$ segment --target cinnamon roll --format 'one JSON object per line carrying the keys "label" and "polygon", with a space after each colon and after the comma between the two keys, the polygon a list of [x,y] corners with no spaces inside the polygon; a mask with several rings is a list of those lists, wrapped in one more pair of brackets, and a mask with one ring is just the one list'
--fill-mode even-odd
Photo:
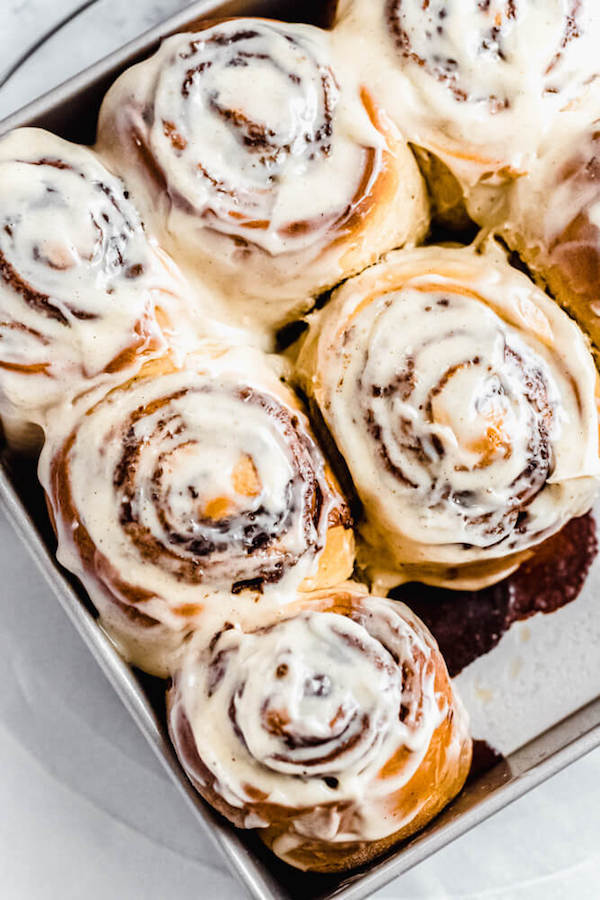
{"label": "cinnamon roll", "polygon": [[560,529],[568,520],[589,510],[596,495],[600,477],[596,371],[588,343],[574,322],[522,273],[509,266],[502,254],[491,244],[483,256],[473,250],[432,247],[390,254],[384,262],[342,285],[310,328],[298,361],[298,376],[319,409],[346,464],[364,508],[360,560],[379,588],[413,580],[469,590],[495,582],[514,570],[530,549]]}
{"label": "cinnamon roll", "polygon": [[45,489],[58,539],[58,560],[85,585],[105,627],[127,659],[152,674],[166,675],[187,636],[197,628],[212,632],[226,620],[237,622],[255,614],[258,608],[277,609],[300,591],[333,584],[349,576],[353,566],[353,537],[348,509],[295,400],[258,351],[209,347],[179,370],[168,359],[148,364],[138,375],[89,406],[83,402],[58,420],[48,434],[40,462],[40,478]]}
{"label": "cinnamon roll", "polygon": [[341,0],[336,34],[344,56],[362,66],[364,81],[397,121],[408,138],[441,158],[467,189],[478,182],[511,178],[528,170],[540,140],[562,110],[588,102],[597,88],[593,83],[598,75],[597,47],[600,40],[600,18],[593,0],[392,0]]}
{"label": "cinnamon roll", "polygon": [[325,872],[344,870],[360,866],[424,826],[460,791],[469,769],[471,749],[466,713],[453,689],[437,645],[425,626],[401,603],[367,595],[360,585],[348,584],[298,602],[275,621],[263,621],[248,628],[228,626],[214,636],[210,644],[191,644],[167,697],[170,735],[185,771],[200,794],[239,828],[258,828],[260,836],[277,855],[295,867]]}
{"label": "cinnamon roll", "polygon": [[383,252],[422,237],[428,223],[424,186],[410,151],[382,109],[351,73],[342,80],[330,50],[328,33],[310,26],[255,19],[235,19],[208,26],[199,32],[170,37],[154,57],[128,70],[110,90],[101,109],[98,146],[128,182],[138,203],[167,249],[227,302],[224,308],[217,303],[210,313],[217,316],[237,314],[239,322],[254,328],[280,326],[309,307],[316,295],[376,260]]}
{"label": "cinnamon roll", "polygon": [[18,443],[28,422],[43,426],[47,408],[88,388],[96,380],[109,380],[118,372],[134,372],[145,358],[165,351],[170,328],[170,310],[179,290],[174,268],[147,240],[138,215],[120,181],[108,171],[92,152],[37,129],[20,129],[0,139],[0,413],[7,436]]}
{"label": "cinnamon roll", "polygon": [[578,322],[593,340],[597,354],[600,347],[600,118],[590,122],[575,121],[568,129],[556,130],[547,142],[529,176],[518,181],[509,193],[508,206],[500,210],[498,230],[508,244],[549,288],[560,303]]}

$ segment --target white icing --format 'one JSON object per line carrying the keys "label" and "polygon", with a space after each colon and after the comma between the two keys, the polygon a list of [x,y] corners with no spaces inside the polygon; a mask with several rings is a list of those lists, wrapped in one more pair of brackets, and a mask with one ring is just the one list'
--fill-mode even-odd
{"label": "white icing", "polygon": [[[398,140],[397,160],[392,162],[386,137],[375,125],[361,97],[360,85],[351,73],[342,84],[332,68],[328,34],[313,27],[253,19],[235,19],[196,33],[170,37],[153,58],[127,71],[109,92],[100,115],[99,148],[124,175],[144,213],[168,248],[185,262],[191,272],[225,295],[228,316],[234,313],[247,326],[277,325],[311,305],[310,297],[372,261],[378,254],[400,244],[423,227],[425,216],[420,178],[408,148]],[[377,207],[377,184],[389,178],[387,166],[398,167],[399,181],[385,213]],[[352,230],[366,228],[373,213],[378,221],[375,248],[352,240]],[[360,202],[364,224],[352,223]],[[211,312],[223,316],[216,300]],[[261,308],[249,301],[250,296],[261,300]],[[158,171],[158,181],[153,188],[152,173]]]}
{"label": "white icing", "polygon": [[[541,145],[536,162],[526,178],[519,179],[511,189],[505,204],[496,213],[496,219],[490,223],[508,233],[518,233],[526,240],[526,252],[532,250],[543,255],[545,264],[550,264],[552,251],[557,249],[557,243],[569,243],[573,250],[573,242],[578,239],[584,244],[591,236],[589,231],[561,238],[569,225],[579,219],[586,219],[600,234],[600,194],[598,186],[598,169],[600,121],[597,117],[600,110],[597,104],[593,119],[579,111],[568,116],[563,127],[556,127]],[[598,239],[598,233],[591,238]]]}
{"label": "white icing", "polygon": [[[148,355],[165,352],[170,324],[164,319],[173,313],[182,282],[178,282],[174,265],[148,243],[135,208],[125,195],[122,183],[106,170],[94,153],[36,129],[20,129],[0,139],[0,352],[0,410],[8,416],[43,423],[45,408],[90,387],[95,380],[109,381],[113,369],[134,371]],[[165,333],[155,317],[156,306],[162,307]],[[120,358],[133,348],[130,358]]]}
{"label": "white icing", "polygon": [[[327,537],[329,511],[337,500],[326,479],[324,461],[309,432],[307,423],[259,352],[234,350],[190,358],[185,369],[166,374],[152,373],[112,392],[87,412],[91,400],[59,416],[49,433],[40,462],[40,478],[52,500],[59,537],[58,559],[80,577],[126,655],[153,671],[169,669],[169,658],[192,628],[214,630],[230,617],[236,619],[253,614],[256,602],[275,610],[295,596],[301,581],[314,574]],[[114,598],[160,623],[154,632],[124,618]],[[77,518],[73,522],[53,484],[53,468],[59,459],[59,482],[68,487]],[[97,552],[90,570],[77,543],[81,526],[86,530]],[[264,587],[251,583],[264,574]]]}
{"label": "white icing", "polygon": [[[161,52],[169,61],[158,70],[154,104],[154,121],[149,136],[150,147],[160,168],[169,172],[170,189],[192,203],[198,216],[225,233],[249,239],[249,222],[265,222],[268,227],[252,229],[252,242],[274,256],[320,242],[332,219],[337,219],[357,190],[364,165],[364,149],[357,143],[331,141],[331,117],[339,102],[339,89],[319,41],[305,28],[296,42],[289,42],[287,28],[274,23],[246,26],[246,40],[230,42],[245,26],[235,21],[197,35],[172,38]],[[176,121],[178,134],[186,148],[175,152],[164,122]],[[363,138],[367,146],[384,144],[380,135],[365,122]],[[315,229],[291,234],[285,232],[293,222],[316,222]],[[231,113],[243,109],[244,118],[257,125],[232,123]]]}
{"label": "white icing", "polygon": [[385,104],[409,139],[438,153],[467,187],[492,174],[526,171],[534,158],[537,146],[559,113],[574,105],[586,105],[596,89],[593,83],[598,74],[597,49],[600,38],[600,14],[595,0],[492,0],[482,3],[477,0],[432,0],[426,4],[410,0],[341,0],[334,40],[340,56],[360,66],[364,79]]}
{"label": "white icing", "polygon": [[[334,499],[325,479],[324,462],[297,410],[261,357],[246,350],[214,355],[181,371],[150,375],[101,399],[116,382],[110,367],[135,343],[137,354],[117,376],[123,382],[150,356],[196,344],[199,331],[220,326],[186,319],[177,269],[151,240],[119,182],[92,152],[29,128],[0,140],[0,412],[17,432],[30,419],[50,430],[39,470],[57,514],[60,561],[84,581],[111,637],[126,657],[159,674],[173,672],[190,632],[198,631],[175,682],[173,716],[183,709],[218,794],[237,810],[256,801],[249,787],[265,792],[266,802],[298,809],[291,831],[280,837],[275,850],[284,857],[312,837],[328,842],[378,840],[412,821],[429,797],[409,797],[404,808],[391,810],[388,800],[413,777],[448,709],[434,690],[431,638],[403,606],[371,597],[357,622],[333,613],[305,611],[284,619],[303,582],[316,572]],[[169,39],[155,57],[122,77],[107,103],[104,154],[128,176],[150,228],[186,260],[203,291],[197,306],[232,325],[269,326],[308,304],[307,297],[370,263],[378,253],[418,233],[414,217],[424,219],[416,180],[383,201],[407,217],[386,226],[351,265],[341,236],[350,207],[372,192],[390,161],[390,145],[361,102],[360,79],[388,109],[407,137],[441,154],[466,186],[531,170],[513,189],[511,214],[545,250],[579,213],[600,228],[595,179],[555,178],[577,148],[584,163],[596,152],[586,104],[594,89],[600,17],[589,0],[397,3],[396,15],[416,55],[438,54],[435,70],[400,54],[383,22],[383,1],[341,4],[340,24],[333,38],[310,27],[243,19]],[[347,284],[319,318],[306,345],[319,364],[311,386],[377,528],[364,534],[388,541],[388,562],[408,549],[417,561],[476,562],[529,548],[591,505],[599,479],[596,376],[585,339],[547,298],[495,256],[432,248],[388,258],[405,277],[360,305],[379,268]],[[280,408],[298,419],[300,453],[325,496],[318,520],[307,523],[300,514],[308,490]],[[130,128],[167,176],[168,191],[157,197],[139,160],[111,144]],[[70,433],[69,482],[79,521],[61,518],[51,467]],[[541,487],[526,504],[526,527],[509,510],[532,459],[543,471],[542,431],[551,451]],[[260,572],[271,551],[288,567],[283,577],[256,591],[231,592],[235,582]],[[121,579],[142,593],[137,610],[159,623],[152,634],[124,618],[113,601],[130,602]],[[122,526],[125,505],[140,529],[161,547],[167,564],[155,562]],[[273,547],[251,541],[246,515],[262,526],[285,526]],[[466,741],[466,721],[458,700],[448,759],[457,759]],[[103,566],[91,574],[76,543],[84,527]],[[224,675],[213,690],[207,681],[211,655],[224,653]],[[401,666],[422,658],[417,691],[408,690]],[[401,747],[408,751],[407,763],[383,779],[380,771]],[[364,428],[365,401],[372,386],[394,389],[368,396],[376,440]],[[206,651],[206,635],[229,618],[237,623]],[[126,449],[136,443],[123,472],[135,476],[131,492],[116,477]],[[31,286],[34,303],[9,285],[8,268]],[[225,551],[215,501],[232,520]],[[267,819],[251,809],[244,827],[268,827]],[[255,632],[259,598],[262,621],[271,616],[275,627]],[[406,442],[407,427],[419,439],[420,454]],[[382,466],[378,443],[387,447],[389,467]],[[402,378],[408,371],[414,383],[405,397]],[[95,390],[71,410],[74,395]],[[207,779],[186,762],[198,785]],[[171,394],[169,410],[153,402]]]}
{"label": "white icing", "polygon": [[367,534],[371,526],[397,564],[419,560],[453,564],[500,558],[534,545],[592,506],[600,476],[596,398],[597,375],[589,348],[579,329],[549,298],[491,248],[480,258],[470,249],[431,248],[388,255],[386,261],[345,284],[315,322],[298,365],[314,394],[366,508]]}
{"label": "white icing", "polygon": [[597,102],[592,117],[579,110],[566,117],[562,127],[556,127],[542,144],[536,161],[527,177],[518,180],[506,194],[502,203],[484,220],[487,230],[500,234],[511,248],[515,249],[540,280],[547,285],[559,303],[572,314],[580,326],[591,338],[597,355],[600,338],[599,270],[600,266],[600,107]]}
{"label": "white icing", "polygon": [[[265,804],[276,804],[297,811],[276,851],[282,855],[302,843],[298,835],[325,841],[379,840],[411,821],[427,798],[406,796],[404,804],[397,794],[417,771],[427,752],[433,735],[448,713],[446,702],[434,691],[435,665],[432,656],[436,644],[422,624],[401,604],[362,594],[359,586],[355,591],[361,609],[351,618],[307,605],[281,622],[249,633],[237,628],[223,632],[207,649],[191,645],[175,681],[170,714],[171,730],[177,746],[181,712],[190,724],[198,756],[214,780],[214,789],[234,808],[251,807],[259,791]],[[444,766],[455,765],[467,736],[467,722],[460,703],[456,701],[453,735]],[[189,774],[197,783],[206,785],[206,777],[195,768],[192,756],[180,747]],[[404,747],[406,760],[382,774],[383,767]]]}

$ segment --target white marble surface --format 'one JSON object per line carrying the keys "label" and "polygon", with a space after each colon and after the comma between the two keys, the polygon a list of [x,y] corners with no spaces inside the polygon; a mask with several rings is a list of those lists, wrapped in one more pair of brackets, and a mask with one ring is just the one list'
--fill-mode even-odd
{"label": "white marble surface", "polygon": [[[0,517],[0,601],[4,620],[0,633],[0,798],[0,895],[3,900],[143,900],[214,898],[235,900],[245,895],[235,880],[230,876],[169,782],[101,673],[52,597],[4,518]],[[537,900],[591,900],[599,897],[600,863],[600,751],[595,752],[379,893],[376,897],[400,900],[423,898],[485,898]],[[186,4],[180,0],[100,0],[41,49],[0,92],[0,118]],[[79,3],[75,0],[2,0],[3,14],[0,32],[0,71],[50,25]]]}

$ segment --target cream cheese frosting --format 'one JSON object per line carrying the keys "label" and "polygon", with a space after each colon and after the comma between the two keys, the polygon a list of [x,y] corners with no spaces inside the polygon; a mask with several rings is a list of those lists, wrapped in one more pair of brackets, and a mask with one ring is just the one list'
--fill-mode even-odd
{"label": "cream cheese frosting", "polygon": [[139,216],[120,180],[110,173],[93,152],[37,129],[20,129],[0,139],[0,191],[3,198],[0,213],[0,412],[6,424],[22,421],[43,425],[46,409],[102,381],[108,384],[117,372],[134,372],[148,356],[163,354],[169,345],[176,347],[174,319],[185,317],[184,284],[173,263],[145,235]]}
{"label": "cream cheese frosting", "polygon": [[[274,328],[311,306],[313,296],[376,259],[383,252],[422,235],[427,225],[427,206],[422,181],[409,149],[351,72],[339,79],[327,32],[309,26],[254,19],[237,19],[167,39],[152,58],[128,70],[109,91],[100,115],[98,148],[125,177],[145,217],[167,248],[186,262],[191,274],[215,290],[212,314],[233,317],[250,328]],[[224,296],[225,307],[219,306],[218,295]]]}
{"label": "cream cheese frosting", "polygon": [[530,168],[538,145],[561,111],[588,103],[597,92],[597,49],[600,38],[600,13],[594,0],[432,0],[426,3],[392,0],[341,0],[334,37],[340,55],[360,66],[364,79],[389,110],[409,139],[439,155],[468,189],[480,180],[521,174]]}
{"label": "cream cheese frosting", "polygon": [[327,427],[362,507],[358,576],[380,590],[411,580],[475,590],[512,572],[539,544],[592,506],[599,484],[598,378],[587,339],[557,305],[480,235],[477,247],[385,251],[423,239],[430,216],[424,186],[407,140],[437,155],[460,180],[472,216],[513,243],[554,290],[549,272],[573,254],[566,276],[574,292],[585,289],[586,313],[555,292],[595,338],[600,228],[596,55],[600,18],[591,0],[341,1],[335,32],[259,19],[225,20],[167,39],[155,55],[118,78],[102,107],[98,146],[91,151],[30,128],[0,139],[0,411],[7,429],[34,421],[47,431],[39,471],[58,538],[58,560],[83,581],[106,632],[126,660],[172,682],[168,696],[168,724],[182,763],[199,792],[240,827],[261,829],[265,843],[290,864],[316,869],[332,847],[338,868],[366,862],[349,845],[380,853],[428,822],[460,790],[471,758],[467,719],[431,634],[407,608],[350,582],[355,548],[348,507],[295,395],[282,383],[289,371],[254,348],[224,346],[223,340],[274,347],[275,329],[312,308],[317,295],[345,281],[311,319],[294,374],[313,404],[314,422]]}
{"label": "cream cheese frosting", "polygon": [[592,505],[600,475],[598,452],[597,376],[588,343],[574,323],[548,297],[490,246],[483,257],[471,249],[429,248],[390,254],[384,262],[343,285],[313,322],[298,362],[301,381],[316,401],[344,459],[365,509],[363,561],[372,574],[388,583],[416,579],[472,587],[500,578],[518,564],[517,554],[535,545]]}
{"label": "cream cheese frosting", "polygon": [[303,415],[266,360],[257,351],[207,347],[180,369],[160,362],[90,406],[90,398],[56,416],[40,458],[40,477],[52,506],[59,539],[58,559],[84,582],[106,625],[127,657],[150,671],[164,673],[186,637],[195,627],[214,631],[231,615],[237,621],[256,613],[256,603],[275,610],[290,600],[304,581],[316,578],[331,527],[340,533],[330,571],[320,572],[325,584],[349,576],[353,562],[349,516]]}
{"label": "cream cheese frosting", "polygon": [[540,280],[548,285],[557,299],[576,319],[598,347],[600,337],[600,121],[598,104],[592,117],[577,112],[570,115],[562,128],[556,128],[541,145],[537,160],[527,177],[516,182],[489,218],[486,228],[501,234],[511,248],[516,249]]}
{"label": "cream cheese frosting", "polygon": [[435,642],[422,624],[403,604],[367,595],[361,586],[349,584],[339,588],[345,599],[344,615],[334,604],[330,612],[325,597],[308,599],[275,624],[259,620],[251,632],[232,627],[215,636],[208,648],[197,642],[189,647],[171,692],[169,707],[170,729],[186,770],[196,785],[215,792],[230,806],[252,816],[246,827],[266,827],[273,807],[289,810],[290,821],[274,848],[283,858],[307,838],[318,838],[332,844],[354,841],[377,841],[394,833],[413,819],[429,798],[406,789],[424,761],[436,731],[451,713],[452,733],[442,755],[431,790],[434,794],[457,763],[468,739],[467,717],[459,701],[441,683]]}

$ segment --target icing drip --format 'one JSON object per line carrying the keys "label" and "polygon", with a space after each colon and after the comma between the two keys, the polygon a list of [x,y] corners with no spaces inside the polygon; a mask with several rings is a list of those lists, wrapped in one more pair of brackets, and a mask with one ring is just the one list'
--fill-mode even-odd
{"label": "icing drip", "polygon": [[550,615],[576,600],[582,590],[598,551],[595,522],[591,513],[571,520],[562,530],[536,549],[535,553],[511,575],[499,583],[478,591],[448,591],[415,583],[401,586],[393,592],[394,598],[404,601],[423,620],[438,642],[451,677],[457,676],[465,667],[493,649],[515,622],[523,621],[539,613]]}

